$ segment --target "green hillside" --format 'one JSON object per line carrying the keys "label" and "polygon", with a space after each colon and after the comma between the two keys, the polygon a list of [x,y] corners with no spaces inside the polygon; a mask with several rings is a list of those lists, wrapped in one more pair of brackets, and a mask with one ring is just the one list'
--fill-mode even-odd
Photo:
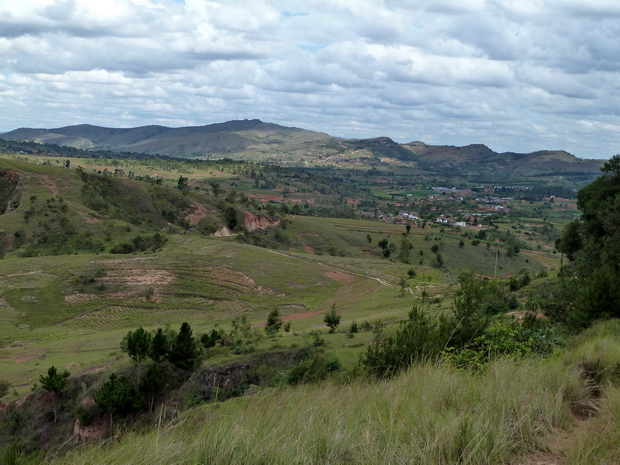
{"label": "green hillside", "polygon": [[[59,157],[37,154],[6,153],[0,160],[2,187],[0,294],[0,388],[0,447],[3,461],[45,449],[46,453],[33,461],[77,463],[328,463],[512,463],[544,449],[558,428],[567,430],[616,381],[606,370],[618,363],[613,321],[574,340],[563,325],[573,266],[561,252],[578,250],[555,240],[578,213],[575,200],[547,194],[570,191],[569,182],[512,192],[501,200],[504,188],[445,193],[428,187],[417,191],[412,173],[407,185],[399,185],[397,173],[335,168],[288,168],[230,161]],[[130,333],[165,337],[161,361],[152,350],[141,358],[133,353]],[[96,439],[118,435],[120,442],[71,452],[67,442],[75,430],[81,445],[91,433]],[[127,400],[108,410],[99,393],[116,379]],[[49,367],[70,371],[68,382],[56,391],[44,390]],[[196,345],[187,360],[179,359],[181,335]],[[584,450],[577,447],[563,452],[579,458]],[[400,212],[418,210],[415,221]],[[585,281],[596,291],[597,277]],[[328,331],[329,314],[338,321]]]}
{"label": "green hillside", "polygon": [[484,175],[522,176],[571,175],[597,172],[603,161],[597,160],[582,160],[562,150],[546,150],[523,154],[510,152],[496,153],[481,143],[461,147],[428,145],[421,142],[400,144],[387,137],[378,137],[367,139],[343,139],[312,131],[253,120],[240,120],[195,127],[171,128],[155,125],[135,128],[105,128],[84,124],[62,128],[44,129],[22,128],[0,135],[8,141],[30,141],[95,151],[130,152],[188,158],[227,158],[258,162],[294,164],[301,167],[310,163],[322,165],[359,166],[367,169],[388,161],[418,167],[435,172],[440,171],[444,177],[456,169],[469,176]]}

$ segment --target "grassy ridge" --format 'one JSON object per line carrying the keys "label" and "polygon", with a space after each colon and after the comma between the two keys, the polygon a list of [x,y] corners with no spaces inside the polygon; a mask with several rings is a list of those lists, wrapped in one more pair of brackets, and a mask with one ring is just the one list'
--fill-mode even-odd
{"label": "grassy ridge", "polygon": [[49,459],[49,463],[59,460],[69,464],[122,463],[147,464],[248,464],[263,463],[278,464],[367,463],[466,464],[531,463],[540,457],[534,451],[544,451],[547,463],[618,463],[617,441],[620,437],[617,419],[619,405],[620,321],[612,320],[598,325],[572,340],[569,347],[549,358],[503,359],[491,363],[486,371],[475,373],[457,370],[445,364],[418,364],[391,381],[371,382],[358,378],[346,383],[326,382],[320,385],[265,389],[256,393],[222,403],[205,405],[186,412],[170,422],[160,422],[157,429],[142,433],[131,432],[114,441]]}
{"label": "grassy ridge", "polygon": [[167,426],[145,434],[127,434],[117,443],[97,447],[63,458],[63,463],[152,464],[184,463],[237,464],[346,463],[495,464],[505,462],[536,446],[538,437],[556,427],[568,427],[571,405],[588,400],[588,394],[577,369],[566,367],[560,358],[523,363],[503,362],[495,364],[482,376],[457,371],[444,365],[418,365],[396,380],[369,384],[359,380],[346,385],[301,386],[297,388],[273,389],[224,403],[197,408]]}

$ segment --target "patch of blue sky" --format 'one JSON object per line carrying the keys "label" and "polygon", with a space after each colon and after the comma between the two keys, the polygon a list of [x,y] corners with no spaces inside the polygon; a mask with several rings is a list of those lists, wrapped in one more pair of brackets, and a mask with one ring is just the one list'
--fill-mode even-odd
{"label": "patch of blue sky", "polygon": [[329,43],[321,43],[323,44],[307,45],[299,45],[298,48],[309,51],[314,52],[316,52],[330,45]]}
{"label": "patch of blue sky", "polygon": [[284,17],[307,16],[309,15],[309,13],[297,12],[293,12],[285,10],[281,12]]}

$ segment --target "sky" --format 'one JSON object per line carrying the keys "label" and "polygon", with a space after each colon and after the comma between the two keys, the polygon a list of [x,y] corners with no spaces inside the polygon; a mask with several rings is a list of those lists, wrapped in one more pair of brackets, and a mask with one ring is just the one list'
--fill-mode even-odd
{"label": "sky", "polygon": [[0,133],[22,127],[53,128],[84,123],[109,127],[132,127],[156,124],[173,127],[205,125],[239,119],[254,119],[323,132],[344,138],[390,137],[396,141],[459,146],[481,142],[496,151],[565,150],[581,158],[609,158],[620,151],[620,0],[609,0],[184,0],[0,0]]}

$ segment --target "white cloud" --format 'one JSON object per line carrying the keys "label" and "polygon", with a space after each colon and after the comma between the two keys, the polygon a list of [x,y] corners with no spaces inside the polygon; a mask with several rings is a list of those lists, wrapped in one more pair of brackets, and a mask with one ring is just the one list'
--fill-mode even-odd
{"label": "white cloud", "polygon": [[13,109],[0,115],[0,131],[23,126],[54,127],[85,122],[109,126],[158,124],[179,125],[205,124],[233,119],[254,118],[313,129],[344,137],[390,136],[400,141],[422,140],[428,143],[456,145],[482,142],[499,151],[525,151],[560,147],[583,157],[608,157],[618,152],[617,136],[620,125],[620,58],[616,55],[620,34],[620,4],[614,0],[520,0],[309,0],[293,4],[288,0],[110,0],[101,3],[88,0],[4,0],[0,5],[0,106]]}

